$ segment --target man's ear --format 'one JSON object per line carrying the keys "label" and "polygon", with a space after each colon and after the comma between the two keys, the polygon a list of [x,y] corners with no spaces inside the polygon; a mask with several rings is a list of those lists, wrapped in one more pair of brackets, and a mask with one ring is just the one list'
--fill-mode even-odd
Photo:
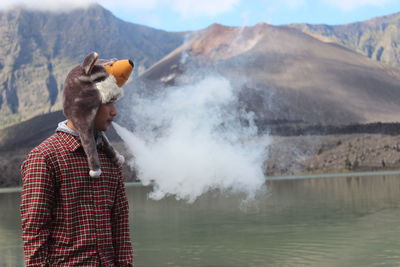
{"label": "man's ear", "polygon": [[96,61],[99,57],[99,55],[95,52],[93,52],[91,53],[85,57],[84,62],[83,60],[82,66],[86,75],[90,74]]}

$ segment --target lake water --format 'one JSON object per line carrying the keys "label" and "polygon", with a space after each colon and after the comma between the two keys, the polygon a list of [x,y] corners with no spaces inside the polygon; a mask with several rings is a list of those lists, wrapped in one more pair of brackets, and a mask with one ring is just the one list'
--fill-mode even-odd
{"label": "lake water", "polygon": [[[213,192],[205,195],[192,204],[178,201],[171,197],[160,201],[148,199],[147,194],[151,188],[140,186],[128,186],[127,191],[131,208],[131,229],[136,255],[136,266],[215,266],[391,266],[400,266],[400,175],[388,175],[386,176],[371,176],[285,180],[270,181],[267,188],[252,201],[244,202],[242,196],[237,194],[229,195]],[[0,266],[23,266],[22,243],[20,239],[19,206],[19,192],[0,193]]]}

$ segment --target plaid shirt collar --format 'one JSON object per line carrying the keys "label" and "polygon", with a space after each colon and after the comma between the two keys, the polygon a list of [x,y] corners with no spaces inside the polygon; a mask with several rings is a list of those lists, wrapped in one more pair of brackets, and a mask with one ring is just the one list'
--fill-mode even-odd
{"label": "plaid shirt collar", "polygon": [[[66,125],[67,121],[67,120],[60,122],[57,127],[56,132],[60,133],[60,136],[66,145],[67,149],[71,152],[75,151],[81,146],[81,142],[78,133],[73,130]],[[103,132],[98,132],[96,140],[96,146],[101,147],[103,143],[101,136],[103,135]]]}
{"label": "plaid shirt collar", "polygon": [[80,147],[81,147],[81,143],[78,137],[72,135],[72,134],[60,131],[58,131],[60,137],[64,142],[66,147],[70,152],[74,152],[75,151]]}

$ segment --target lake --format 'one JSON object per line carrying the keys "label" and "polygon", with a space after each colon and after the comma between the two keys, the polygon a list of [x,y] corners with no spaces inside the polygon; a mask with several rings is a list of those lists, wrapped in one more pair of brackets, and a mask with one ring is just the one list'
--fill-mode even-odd
{"label": "lake", "polygon": [[[267,189],[262,190],[253,200],[244,201],[244,195],[212,192],[202,196],[192,204],[169,197],[159,201],[150,200],[147,195],[151,188],[142,186],[126,185],[131,209],[131,232],[134,245],[136,266],[215,266],[380,266],[400,266],[400,175],[395,175],[273,180],[268,182]],[[22,243],[20,239],[19,206],[19,192],[2,192],[0,196],[1,219],[0,224],[0,266],[23,266]]]}

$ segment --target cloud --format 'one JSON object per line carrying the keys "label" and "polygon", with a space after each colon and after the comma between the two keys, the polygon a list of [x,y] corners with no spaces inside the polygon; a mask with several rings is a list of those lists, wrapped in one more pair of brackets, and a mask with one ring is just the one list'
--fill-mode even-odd
{"label": "cloud", "polygon": [[370,6],[382,6],[394,2],[398,0],[325,0],[323,1],[332,6],[340,9],[344,11],[351,11],[360,8]]}
{"label": "cloud", "polygon": [[86,7],[91,4],[95,2],[94,0],[59,0],[61,1],[47,0],[36,1],[26,0],[2,0],[0,4],[0,8],[10,8],[17,5],[22,6],[29,8],[38,10],[59,11],[67,11],[75,8]]}
{"label": "cloud", "polygon": [[[39,10],[62,11],[70,10],[75,8],[86,7],[93,3],[98,3],[106,8],[114,11],[118,10],[123,13],[137,13],[141,11],[150,11],[158,9],[171,10],[177,13],[184,18],[189,18],[205,16],[215,16],[229,11],[239,4],[240,0],[221,0],[217,1],[213,0],[202,0],[201,2],[196,0],[113,0],[57,0],[59,1],[49,0],[34,1],[28,0],[2,0],[0,4],[0,8],[8,8],[17,5],[22,5],[28,8]],[[285,0],[288,1],[303,1],[301,0]]]}
{"label": "cloud", "polygon": [[70,10],[76,8],[86,7],[93,3],[97,3],[109,9],[133,10],[151,10],[156,8],[163,0],[145,0],[147,1],[139,0],[56,0],[58,1],[50,0],[33,1],[31,0],[2,0],[0,3],[0,8],[9,8],[17,5],[21,5],[25,7],[38,10],[61,11],[65,11]]}
{"label": "cloud", "polygon": [[213,0],[202,0],[201,2],[197,0],[171,0],[171,8],[183,17],[186,18],[202,16],[213,16],[230,11],[241,1],[239,0],[221,0],[217,1]]}

